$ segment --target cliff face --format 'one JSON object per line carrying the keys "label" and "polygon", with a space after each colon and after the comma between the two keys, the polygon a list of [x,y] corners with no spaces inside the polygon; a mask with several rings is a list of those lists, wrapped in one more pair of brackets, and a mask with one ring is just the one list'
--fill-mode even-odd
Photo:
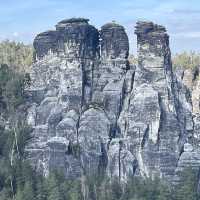
{"label": "cliff face", "polygon": [[60,21],[56,26],[56,30],[42,33],[37,36],[34,41],[35,53],[35,62],[32,67],[31,78],[32,82],[27,91],[30,106],[27,116],[27,121],[33,128],[33,139],[27,147],[31,163],[46,176],[52,169],[61,169],[67,177],[73,178],[88,174],[106,174],[111,177],[116,176],[122,181],[126,181],[128,176],[134,175],[151,177],[158,175],[169,180],[178,180],[178,172],[187,166],[191,165],[198,168],[200,164],[200,157],[198,153],[198,119],[193,117],[194,113],[199,111],[199,105],[193,103],[192,99],[197,99],[197,93],[191,94],[190,90],[184,84],[184,80],[173,73],[169,45],[169,38],[164,27],[148,22],[137,22],[136,31],[138,47],[138,66],[133,66],[128,62],[129,46],[128,38],[123,27],[115,23],[109,23],[103,26],[100,31],[89,24],[87,19],[78,18]]}

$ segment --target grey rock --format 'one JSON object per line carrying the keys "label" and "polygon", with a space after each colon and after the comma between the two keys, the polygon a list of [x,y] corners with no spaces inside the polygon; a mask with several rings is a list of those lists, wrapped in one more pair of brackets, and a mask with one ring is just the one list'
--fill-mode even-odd
{"label": "grey rock", "polygon": [[89,174],[93,174],[98,173],[99,170],[104,171],[105,168],[106,170],[107,164],[107,143],[109,140],[111,124],[105,113],[102,109],[92,107],[84,112],[80,117],[78,133],[79,142],[81,150],[81,159],[84,170]]}
{"label": "grey rock", "polygon": [[33,45],[36,51],[35,56],[35,60],[42,58],[44,56],[49,53],[49,51],[55,52],[56,53],[58,49],[58,45],[57,42],[58,38],[58,34],[57,31],[51,30],[52,31],[48,31],[38,34],[35,39]]}
{"label": "grey rock", "polygon": [[64,118],[60,121],[56,127],[56,135],[60,137],[64,137],[69,141],[73,143],[77,143],[77,138],[78,140],[77,133],[77,126],[79,118],[78,114],[74,111],[72,110],[70,111],[64,115]]}
{"label": "grey rock", "polygon": [[61,171],[61,172],[65,173],[65,156],[69,143],[67,139],[63,137],[52,137],[47,141],[47,145],[49,148],[49,159],[48,163],[49,167],[49,171],[52,171],[56,169]]}
{"label": "grey rock", "polygon": [[89,174],[106,174],[111,177],[118,177],[120,181],[124,182],[131,176],[154,177],[158,175],[170,181],[177,181],[179,172],[190,165],[196,168],[200,166],[199,146],[200,142],[199,83],[197,78],[199,69],[183,71],[178,69],[173,73],[169,43],[169,37],[164,27],[150,22],[137,22],[135,31],[138,45],[138,63],[136,67],[128,62],[129,46],[128,38],[124,28],[113,22],[102,26],[100,32],[94,27],[89,24],[89,20],[80,18],[72,18],[58,23],[55,30],[39,34],[34,41],[34,45],[36,52],[35,62],[32,67],[31,76],[31,85],[26,90],[27,100],[30,105],[27,115],[27,121],[33,128],[33,139],[27,146],[27,151],[32,164],[39,171],[46,175],[52,170],[57,169],[62,170],[67,178],[75,178]]}
{"label": "grey rock", "polygon": [[114,22],[110,23],[108,23],[101,27],[101,55],[103,59],[112,59],[119,58],[126,59],[128,58],[129,50],[128,38],[126,33],[124,27]]}
{"label": "grey rock", "polygon": [[125,138],[115,138],[109,143],[108,158],[109,158],[107,170],[109,177],[119,177],[120,181],[126,182],[127,179],[135,174],[135,170],[137,169],[137,160],[135,156],[130,152],[125,144],[128,143],[123,139]]}

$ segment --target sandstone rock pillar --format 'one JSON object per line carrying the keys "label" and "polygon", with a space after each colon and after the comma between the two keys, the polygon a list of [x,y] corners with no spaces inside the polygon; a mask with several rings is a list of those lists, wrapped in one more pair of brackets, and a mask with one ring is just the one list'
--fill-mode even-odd
{"label": "sandstone rock pillar", "polygon": [[130,139],[132,147],[132,152],[136,155],[140,172],[144,176],[154,176],[156,175],[168,177],[172,177],[178,160],[179,149],[178,146],[178,142],[181,131],[178,124],[174,94],[173,76],[172,71],[171,58],[169,46],[169,38],[164,27],[150,22],[138,22],[136,26],[135,32],[137,36],[138,50],[138,65],[136,69],[134,80],[134,86],[130,100],[128,119],[128,124],[127,135]]}

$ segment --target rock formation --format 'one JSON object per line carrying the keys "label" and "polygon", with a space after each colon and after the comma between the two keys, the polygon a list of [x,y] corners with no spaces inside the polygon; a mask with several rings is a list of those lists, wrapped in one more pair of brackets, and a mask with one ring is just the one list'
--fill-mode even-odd
{"label": "rock formation", "polygon": [[129,176],[139,176],[150,177],[159,176],[171,181],[178,180],[178,172],[187,166],[200,167],[200,156],[198,156],[198,120],[194,121],[192,113],[199,112],[199,93],[197,83],[195,92],[191,95],[189,89],[183,83],[191,85],[192,80],[186,80],[175,75],[172,70],[171,58],[169,46],[169,37],[164,27],[148,22],[137,22],[136,31],[138,47],[138,66],[133,66],[128,62],[129,48],[128,38],[124,28],[114,22],[106,24],[99,31],[89,23],[87,19],[75,18],[59,22],[56,26],[56,30],[44,32],[36,36],[34,41],[35,53],[35,62],[32,67],[30,87],[26,89],[27,99],[30,105],[27,116],[27,121],[33,128],[33,139],[27,147],[27,151],[32,164],[46,176],[52,169],[59,169],[63,171],[66,177],[75,178],[87,174],[106,174],[111,177],[117,176],[121,181],[126,181]]}

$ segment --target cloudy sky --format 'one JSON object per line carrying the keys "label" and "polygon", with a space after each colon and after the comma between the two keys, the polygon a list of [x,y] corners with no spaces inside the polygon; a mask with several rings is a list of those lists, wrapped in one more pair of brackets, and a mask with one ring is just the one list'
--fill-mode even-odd
{"label": "cloudy sky", "polygon": [[105,23],[114,20],[125,26],[130,40],[131,51],[135,53],[136,45],[136,40],[134,34],[134,25],[137,20],[150,20],[163,25],[166,26],[170,35],[170,45],[173,53],[193,50],[200,52],[200,0],[0,0],[0,40],[8,39],[13,40],[22,41],[26,43],[32,43],[34,37],[37,33],[54,28],[54,25],[59,21],[66,18],[75,17],[84,17],[90,19],[90,23],[99,28]]}

